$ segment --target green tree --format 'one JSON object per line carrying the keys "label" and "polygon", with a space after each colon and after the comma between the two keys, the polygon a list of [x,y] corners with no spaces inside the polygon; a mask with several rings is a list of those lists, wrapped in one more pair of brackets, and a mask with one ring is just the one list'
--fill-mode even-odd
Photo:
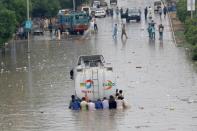
{"label": "green tree", "polygon": [[72,8],[73,6],[73,0],[59,0],[60,4],[62,9],[67,8]]}
{"label": "green tree", "polygon": [[34,17],[37,16],[49,16],[49,17],[57,15],[58,10],[60,9],[60,5],[59,1],[49,0],[32,0],[32,8],[33,6],[32,14]]}
{"label": "green tree", "polygon": [[187,0],[179,0],[179,2],[177,4],[177,15],[179,19],[181,22],[185,22],[186,19],[189,13],[188,14],[187,7]]}
{"label": "green tree", "polygon": [[[27,15],[26,14],[27,5],[26,1],[28,0],[1,0],[3,4],[7,9],[15,12],[16,18],[18,24],[23,22],[26,18]],[[31,7],[31,4],[30,5]]]}
{"label": "green tree", "polygon": [[0,5],[1,10],[0,11],[0,44],[1,46],[10,39],[15,31],[16,25],[16,17],[14,12],[2,7],[2,5]]}

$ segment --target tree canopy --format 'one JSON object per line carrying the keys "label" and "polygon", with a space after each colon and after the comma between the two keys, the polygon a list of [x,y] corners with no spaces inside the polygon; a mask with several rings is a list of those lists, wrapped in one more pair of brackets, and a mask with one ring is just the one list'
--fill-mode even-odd
{"label": "tree canopy", "polygon": [[4,43],[11,38],[14,32],[15,32],[16,24],[16,17],[14,12],[7,9],[3,7],[2,6],[1,4],[0,6],[1,10],[0,11],[0,46],[4,45],[2,44]]}

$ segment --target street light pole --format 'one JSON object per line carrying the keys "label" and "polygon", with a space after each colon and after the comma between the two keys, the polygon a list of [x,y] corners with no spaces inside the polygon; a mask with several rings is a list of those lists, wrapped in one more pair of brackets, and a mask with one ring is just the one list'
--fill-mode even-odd
{"label": "street light pole", "polygon": [[73,9],[75,12],[75,8],[76,4],[75,0],[73,0]]}
{"label": "street light pole", "polygon": [[[27,42],[28,46],[27,44],[28,48],[28,51],[26,52],[30,53],[29,42],[29,30],[27,30]],[[29,21],[29,0],[27,0],[27,21]]]}

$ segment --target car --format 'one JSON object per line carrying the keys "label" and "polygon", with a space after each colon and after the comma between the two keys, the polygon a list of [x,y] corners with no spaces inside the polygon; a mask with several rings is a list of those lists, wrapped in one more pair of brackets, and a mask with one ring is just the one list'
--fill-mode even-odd
{"label": "car", "polygon": [[159,10],[160,7],[161,9],[162,3],[161,1],[155,1],[154,4],[154,12],[158,12]]}
{"label": "car", "polygon": [[110,5],[114,4],[117,5],[117,0],[110,0]]}
{"label": "car", "polygon": [[101,3],[100,1],[93,1],[92,7],[95,8],[99,8]]}
{"label": "car", "polygon": [[105,17],[106,16],[106,12],[103,8],[99,8],[95,10],[95,12],[94,16],[97,17]]}
{"label": "car", "polygon": [[142,21],[141,20],[141,11],[139,9],[133,8],[135,9],[128,9],[128,12],[126,17],[126,21],[127,23],[131,21],[129,20],[136,20],[138,22]]}
{"label": "car", "polygon": [[44,35],[44,31],[39,27],[35,27],[33,30],[33,35]]}

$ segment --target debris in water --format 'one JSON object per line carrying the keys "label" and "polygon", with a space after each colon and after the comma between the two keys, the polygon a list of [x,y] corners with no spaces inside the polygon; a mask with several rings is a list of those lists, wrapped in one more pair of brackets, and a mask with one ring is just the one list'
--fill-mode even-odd
{"label": "debris in water", "polygon": [[137,66],[136,68],[143,68],[141,66]]}
{"label": "debris in water", "polygon": [[10,84],[7,86],[10,88],[13,86]]}
{"label": "debris in water", "polygon": [[176,109],[174,107],[170,107],[170,108],[168,109],[172,111]]}
{"label": "debris in water", "polygon": [[189,98],[188,101],[188,103],[193,103],[195,101],[193,99]]}
{"label": "debris in water", "polygon": [[23,67],[24,71],[27,71],[27,67]]}
{"label": "debris in water", "polygon": [[143,110],[145,108],[143,107],[139,107],[139,109]]}

